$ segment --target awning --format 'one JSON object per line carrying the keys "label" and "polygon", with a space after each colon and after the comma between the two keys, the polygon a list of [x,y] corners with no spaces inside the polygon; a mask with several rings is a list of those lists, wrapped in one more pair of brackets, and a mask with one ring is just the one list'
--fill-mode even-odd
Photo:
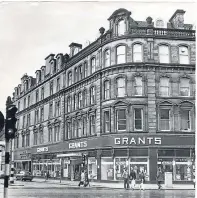
{"label": "awning", "polygon": [[82,153],[69,153],[65,154],[58,154],[57,157],[81,157],[82,155]]}

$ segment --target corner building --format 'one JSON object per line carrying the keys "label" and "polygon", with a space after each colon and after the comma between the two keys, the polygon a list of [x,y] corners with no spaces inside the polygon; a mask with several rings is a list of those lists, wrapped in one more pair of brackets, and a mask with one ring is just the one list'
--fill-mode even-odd
{"label": "corner building", "polygon": [[195,171],[195,79],[195,31],[191,25],[184,23],[184,10],[177,10],[167,23],[161,19],[153,20],[150,16],[144,21],[136,21],[128,10],[122,8],[117,10],[108,18],[109,24],[109,30],[105,31],[103,27],[99,29],[101,37],[84,48],[79,43],[70,43],[70,54],[51,54],[45,58],[46,64],[36,71],[36,78],[26,75],[21,78],[21,83],[15,89],[13,96],[15,103],[19,110],[17,114],[18,122],[18,130],[15,140],[14,162],[16,170],[27,170],[32,171],[34,176],[44,176],[45,171],[49,171],[51,177],[78,180],[82,167],[82,155],[86,155],[86,165],[88,169],[88,177],[93,180],[112,181],[122,180],[122,172],[124,167],[133,167],[137,174],[143,169],[146,174],[146,182],[155,183],[157,169],[161,168],[163,172],[172,172],[173,182],[191,182]]}

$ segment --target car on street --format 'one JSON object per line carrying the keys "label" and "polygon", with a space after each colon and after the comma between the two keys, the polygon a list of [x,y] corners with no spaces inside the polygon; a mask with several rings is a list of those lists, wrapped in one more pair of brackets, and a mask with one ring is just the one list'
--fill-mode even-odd
{"label": "car on street", "polygon": [[4,171],[0,171],[0,180],[2,177],[3,179],[5,175]]}
{"label": "car on street", "polygon": [[20,172],[16,174],[16,180],[27,181],[27,180],[32,181],[33,177],[31,173],[27,171],[20,171]]}

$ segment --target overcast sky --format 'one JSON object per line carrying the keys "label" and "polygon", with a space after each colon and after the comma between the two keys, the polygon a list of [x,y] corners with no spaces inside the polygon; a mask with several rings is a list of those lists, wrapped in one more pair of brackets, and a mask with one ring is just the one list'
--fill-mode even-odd
{"label": "overcast sky", "polygon": [[107,19],[116,9],[125,8],[132,12],[131,17],[135,20],[145,20],[150,15],[154,20],[158,18],[168,21],[176,9],[183,9],[186,11],[185,16],[185,23],[195,24],[196,10],[193,2],[182,3],[178,2],[174,3],[147,3],[125,2],[42,2],[5,2],[0,4],[0,23],[1,27],[0,32],[0,111],[5,112],[5,104],[7,96],[12,96],[14,89],[21,81],[22,75],[26,73],[35,77],[35,71],[45,64],[44,60],[47,55],[51,53],[69,53],[69,43],[74,42],[84,44],[87,40],[94,41],[98,35],[98,30],[102,25],[106,30],[110,27]]}

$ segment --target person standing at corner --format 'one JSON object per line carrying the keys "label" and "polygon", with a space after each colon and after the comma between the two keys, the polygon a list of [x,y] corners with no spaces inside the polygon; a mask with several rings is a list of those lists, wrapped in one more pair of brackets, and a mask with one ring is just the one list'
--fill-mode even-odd
{"label": "person standing at corner", "polygon": [[142,171],[144,170],[142,170],[139,175],[140,183],[140,191],[141,189],[144,190],[145,176],[144,172]]}
{"label": "person standing at corner", "polygon": [[131,182],[131,187],[133,191],[135,187],[136,177],[136,173],[131,166],[130,176]]}
{"label": "person standing at corner", "polygon": [[129,174],[126,168],[124,168],[122,176],[124,180],[124,189],[129,189]]}
{"label": "person standing at corner", "polygon": [[162,186],[161,187],[161,183],[163,179],[163,172],[162,174],[161,169],[158,169],[157,175],[157,179],[158,189],[160,190]]}
{"label": "person standing at corner", "polygon": [[78,185],[80,188],[81,183],[83,186],[85,183],[85,175],[83,170],[81,173],[80,181]]}

